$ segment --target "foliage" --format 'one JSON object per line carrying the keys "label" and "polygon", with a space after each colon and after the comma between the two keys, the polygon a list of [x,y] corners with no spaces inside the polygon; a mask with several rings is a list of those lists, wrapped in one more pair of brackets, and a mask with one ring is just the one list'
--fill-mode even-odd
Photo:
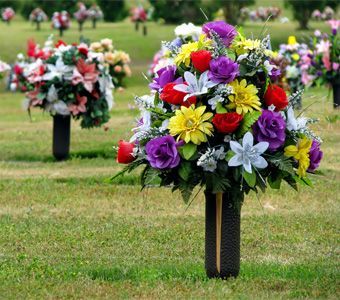
{"label": "foliage", "polygon": [[114,0],[116,1],[108,0],[97,0],[97,4],[99,5],[102,10],[104,14],[104,20],[113,22],[117,21],[122,20],[128,15],[128,12],[125,6],[125,1],[123,0]]}

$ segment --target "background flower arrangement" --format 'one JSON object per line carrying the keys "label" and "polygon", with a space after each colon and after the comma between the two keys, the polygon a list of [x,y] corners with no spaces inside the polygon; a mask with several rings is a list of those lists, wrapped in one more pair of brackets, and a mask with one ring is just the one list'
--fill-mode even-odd
{"label": "background flower arrangement", "polygon": [[112,80],[108,70],[86,44],[82,43],[78,45],[68,45],[61,41],[59,41],[48,57],[39,58],[25,68],[25,77],[29,86],[25,103],[26,108],[39,107],[53,115],[71,116],[76,119],[81,119],[81,125],[84,129],[102,125],[110,119],[109,111],[112,107],[113,103],[112,88],[113,90]]}
{"label": "background flower arrangement", "polygon": [[71,23],[70,14],[66,11],[62,11],[60,12],[54,12],[52,18],[52,27],[59,30],[60,36],[63,36],[63,32],[68,29],[71,25]]}
{"label": "background flower arrangement", "polygon": [[78,4],[78,9],[74,14],[73,13],[74,17],[78,23],[79,27],[79,31],[81,32],[82,31],[84,22],[88,19],[88,12],[84,3],[80,2]]}
{"label": "background flower arrangement", "polygon": [[29,20],[33,23],[36,23],[37,29],[38,30],[40,30],[40,23],[41,23],[48,20],[48,16],[46,14],[41,8],[37,7],[31,12],[29,16]]}
{"label": "background flower arrangement", "polygon": [[95,28],[96,28],[96,24],[99,20],[103,19],[104,15],[101,9],[98,5],[94,4],[88,9],[87,15],[88,13],[88,17],[92,22],[92,27]]}
{"label": "background flower arrangement", "polygon": [[3,74],[10,70],[11,68],[8,64],[3,61],[0,60],[0,79],[4,78],[3,77]]}
{"label": "background flower arrangement", "polygon": [[273,188],[279,188],[283,180],[296,189],[298,183],[311,185],[306,173],[313,173],[319,165],[322,155],[320,148],[321,140],[308,127],[314,120],[302,117],[295,118],[293,108],[297,95],[288,97],[283,89],[271,82],[275,66],[270,63],[273,53],[268,48],[270,43],[269,36],[259,39],[249,39],[239,30],[223,21],[206,23],[202,28],[202,33],[197,40],[190,39],[180,44],[166,43],[168,55],[174,62],[158,70],[150,86],[152,94],[136,98],[136,104],[140,107],[141,117],[133,130],[134,134],[129,142],[120,141],[116,160],[129,164],[124,170],[113,178],[125,172],[130,171],[141,165],[145,165],[141,178],[142,187],[148,184],[156,177],[160,177],[160,186],[172,186],[174,190],[180,190],[185,201],[188,201],[195,186],[205,186],[206,190],[213,193],[221,193],[232,190],[245,192],[263,190],[269,185]]}
{"label": "background flower arrangement", "polygon": [[15,12],[11,7],[7,7],[1,10],[1,15],[2,21],[8,23],[6,24],[10,24],[10,22],[15,16]]}
{"label": "background flower arrangement", "polygon": [[115,50],[111,39],[106,38],[98,42],[91,43],[90,49],[98,59],[99,59],[107,66],[109,74],[111,75],[113,84],[117,87],[120,88],[124,86],[124,78],[131,75],[131,70],[129,64],[131,62],[129,54],[121,50]]}

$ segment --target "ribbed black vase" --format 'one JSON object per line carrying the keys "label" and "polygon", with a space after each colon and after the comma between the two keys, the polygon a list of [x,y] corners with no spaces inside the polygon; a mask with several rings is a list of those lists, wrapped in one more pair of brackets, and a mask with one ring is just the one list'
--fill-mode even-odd
{"label": "ribbed black vase", "polygon": [[340,81],[339,83],[337,82],[338,83],[334,83],[332,84],[333,92],[333,104],[334,108],[340,109]]}
{"label": "ribbed black vase", "polygon": [[237,277],[240,269],[240,210],[235,203],[239,201],[243,202],[243,194],[238,191],[234,191],[216,194],[205,191],[206,203],[205,246],[205,267],[208,278],[216,278],[227,279],[231,277]]}
{"label": "ribbed black vase", "polygon": [[54,117],[53,115],[53,153],[54,157],[58,160],[63,160],[67,159],[69,155],[70,141],[70,130],[71,118],[72,117],[68,116],[55,115]]}

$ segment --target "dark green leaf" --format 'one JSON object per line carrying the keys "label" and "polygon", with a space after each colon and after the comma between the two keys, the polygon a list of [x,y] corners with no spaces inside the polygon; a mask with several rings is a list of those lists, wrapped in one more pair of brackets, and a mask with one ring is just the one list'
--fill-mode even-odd
{"label": "dark green leaf", "polygon": [[257,121],[261,114],[261,112],[257,111],[253,111],[253,112],[245,114],[239,128],[238,129],[236,133],[237,137],[241,137],[247,132],[248,132],[252,125]]}
{"label": "dark green leaf", "polygon": [[256,183],[256,175],[254,170],[252,173],[249,173],[245,171],[243,173],[243,177],[248,185],[251,187],[254,187]]}

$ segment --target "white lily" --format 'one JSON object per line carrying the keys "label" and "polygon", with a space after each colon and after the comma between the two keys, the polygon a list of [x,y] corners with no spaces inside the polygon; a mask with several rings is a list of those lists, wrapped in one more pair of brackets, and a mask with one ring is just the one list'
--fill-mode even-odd
{"label": "white lily", "polygon": [[149,111],[145,110],[143,110],[142,113],[141,118],[138,122],[138,126],[137,127],[132,129],[133,132],[135,132],[133,136],[130,138],[130,142],[135,142],[135,141],[140,139],[143,135],[147,133],[151,127],[151,114]]}
{"label": "white lily", "polygon": [[47,73],[43,76],[43,80],[49,81],[55,78],[57,78],[60,80],[62,80],[63,76],[66,80],[71,80],[73,72],[74,67],[66,65],[64,63],[61,57],[60,56],[57,60],[55,65],[53,64],[48,64],[47,67],[49,72]]}
{"label": "white lily", "polygon": [[292,106],[289,106],[289,108],[287,110],[286,126],[287,130],[292,131],[297,131],[305,128],[307,123],[307,118],[303,117],[295,118],[295,115],[294,110]]}
{"label": "white lily", "polygon": [[184,74],[184,78],[187,84],[179,84],[174,87],[175,90],[183,92],[187,94],[184,98],[184,101],[193,96],[203,95],[204,94],[208,93],[208,89],[213,87],[217,85],[219,83],[212,82],[208,77],[208,71],[205,72],[201,74],[199,79],[197,79],[195,75],[193,73],[186,71]]}
{"label": "white lily", "polygon": [[268,148],[269,144],[268,142],[260,142],[254,146],[254,139],[252,133],[248,132],[243,137],[242,145],[235,141],[230,141],[230,146],[231,150],[236,154],[229,160],[228,165],[232,167],[243,166],[246,172],[252,173],[252,166],[256,168],[261,169],[266,168],[268,165],[267,161],[261,156]]}
{"label": "white lily", "polygon": [[60,115],[70,115],[70,112],[65,102],[60,100],[59,100],[57,91],[54,85],[52,85],[49,89],[46,98],[48,102],[45,108],[45,110],[49,112],[53,115],[57,114]]}

